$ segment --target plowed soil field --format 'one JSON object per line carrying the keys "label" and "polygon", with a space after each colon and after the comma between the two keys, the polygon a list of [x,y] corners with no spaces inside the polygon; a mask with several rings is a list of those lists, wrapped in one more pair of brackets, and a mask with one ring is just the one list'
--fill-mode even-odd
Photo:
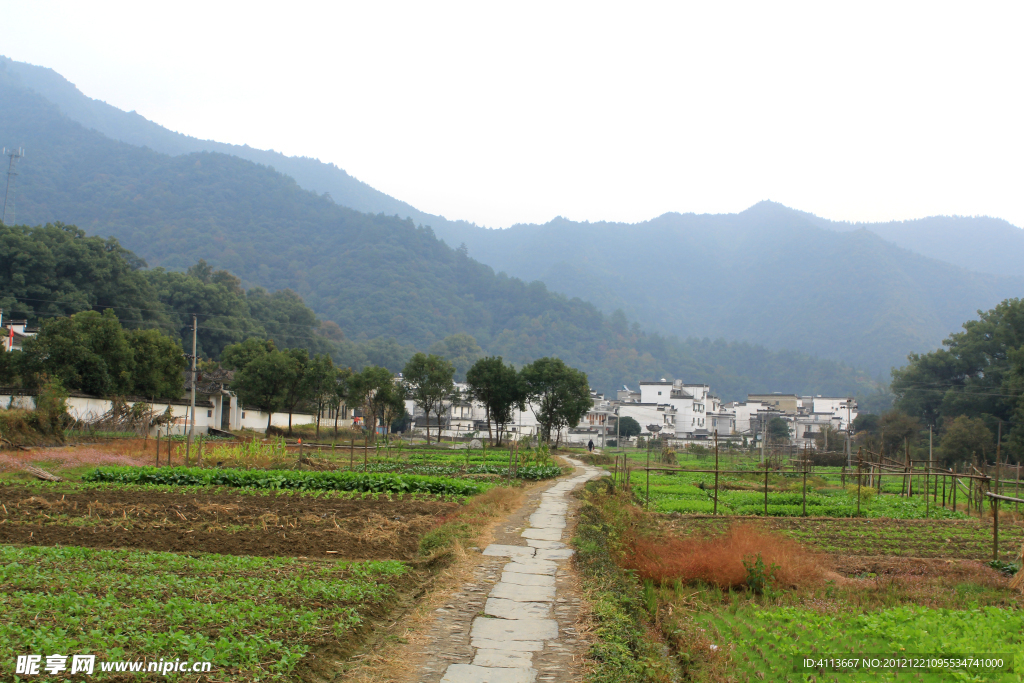
{"label": "plowed soil field", "polygon": [[68,545],[99,548],[124,548],[182,552],[202,552],[238,555],[352,559],[411,559],[416,554],[420,536],[451,516],[459,506],[455,503],[432,501],[393,501],[386,498],[348,500],[288,495],[183,494],[132,489],[46,490],[8,485],[0,487],[0,543],[23,545]]}

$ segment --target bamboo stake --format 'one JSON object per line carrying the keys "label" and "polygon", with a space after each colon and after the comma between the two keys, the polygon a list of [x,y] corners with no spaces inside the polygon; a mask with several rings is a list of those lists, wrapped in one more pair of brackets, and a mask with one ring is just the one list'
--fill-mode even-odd
{"label": "bamboo stake", "polygon": [[[999,522],[999,498],[990,499],[990,503],[993,515],[993,561],[998,560],[998,544]],[[999,494],[1001,447],[1001,420],[998,424],[995,482],[995,492],[998,497]]]}
{"label": "bamboo stake", "polygon": [[862,466],[862,454],[860,448],[858,451],[858,473],[857,480],[858,478],[857,501],[857,517],[861,517],[861,484],[862,476],[861,472]]}
{"label": "bamboo stake", "polygon": [[951,472],[953,473],[952,486],[952,499],[953,509],[955,513],[957,510],[957,500],[956,496],[957,492],[957,481],[955,475],[956,467],[956,463],[954,463]]}
{"label": "bamboo stake", "polygon": [[717,516],[717,507],[719,491],[719,456],[717,434],[717,430],[715,430],[715,482],[713,508],[713,514]]}
{"label": "bamboo stake", "polygon": [[806,462],[803,473],[803,505],[802,516],[807,516],[806,509],[806,491],[807,471],[807,467]]}
{"label": "bamboo stake", "polygon": [[768,497],[768,480],[769,464],[767,458],[764,463],[765,467],[764,492],[764,512],[767,517]]}

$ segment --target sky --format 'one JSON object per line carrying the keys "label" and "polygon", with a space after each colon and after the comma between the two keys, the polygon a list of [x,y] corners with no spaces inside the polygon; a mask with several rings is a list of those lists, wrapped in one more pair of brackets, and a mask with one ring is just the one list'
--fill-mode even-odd
{"label": "sky", "polygon": [[1024,41],[1020,41],[1024,2],[876,2],[464,2],[67,2],[0,0],[0,55],[55,69],[88,95],[188,135],[318,158],[423,211],[494,228],[552,218],[638,222],[667,212],[730,213],[767,199],[837,221],[901,220],[940,214],[995,216],[1024,227],[1024,128],[1020,125],[1024,91]]}

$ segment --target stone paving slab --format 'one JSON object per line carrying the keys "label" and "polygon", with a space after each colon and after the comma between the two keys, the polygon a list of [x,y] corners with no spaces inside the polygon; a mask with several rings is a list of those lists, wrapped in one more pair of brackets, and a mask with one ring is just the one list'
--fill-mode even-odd
{"label": "stone paving slab", "polygon": [[562,529],[531,529],[523,530],[522,537],[528,539],[555,541],[561,541]]}
{"label": "stone paving slab", "polygon": [[563,529],[566,525],[564,515],[545,515],[535,514],[530,516],[529,521],[532,528],[552,528]]}
{"label": "stone paving slab", "polygon": [[479,639],[472,639],[471,646],[475,648],[486,649],[501,649],[507,651],[518,651],[527,652],[540,651],[544,649],[544,643],[541,641],[498,641],[483,638]]}
{"label": "stone paving slab", "polygon": [[559,541],[555,541],[532,539],[528,539],[527,542],[528,546],[538,549],[545,549],[549,550],[554,549],[561,549],[566,547],[566,545]]}
{"label": "stone paving slab", "polygon": [[488,667],[513,668],[523,668],[527,669],[531,668],[532,660],[532,652],[526,652],[503,650],[487,649],[479,648],[477,652],[472,664],[477,666]]}
{"label": "stone paving slab", "polygon": [[534,683],[537,673],[535,669],[483,667],[466,664],[452,664],[448,668],[440,683]]}
{"label": "stone paving slab", "polygon": [[490,544],[483,550],[482,554],[488,556],[511,557],[517,557],[521,556],[530,557],[534,556],[534,549],[529,547],[494,544]]}
{"label": "stone paving slab", "polygon": [[543,560],[561,560],[568,559],[572,556],[574,552],[572,549],[565,548],[563,549],[555,549],[551,550],[541,549],[537,550],[536,559]]}
{"label": "stone paving slab", "polygon": [[554,586],[556,580],[554,575],[528,574],[508,571],[504,571],[501,576],[500,581],[504,583],[522,586]]}
{"label": "stone paving slab", "polygon": [[476,639],[485,639],[501,641],[514,640],[553,640],[558,638],[558,625],[556,620],[552,619],[528,618],[516,619],[478,618],[472,623],[471,638]]}
{"label": "stone paving slab", "polygon": [[489,598],[485,604],[484,613],[490,616],[506,619],[521,619],[525,618],[540,619],[550,618],[552,603],[536,602],[519,602],[498,598]]}
{"label": "stone paving slab", "polygon": [[552,561],[540,561],[532,560],[528,561],[524,559],[521,561],[514,561],[510,562],[504,566],[503,571],[528,574],[542,574],[554,576],[557,570],[557,565]]}
{"label": "stone paving slab", "polygon": [[491,592],[489,597],[509,599],[519,602],[552,602],[555,598],[555,588],[544,586],[523,586],[504,583],[497,583]]}

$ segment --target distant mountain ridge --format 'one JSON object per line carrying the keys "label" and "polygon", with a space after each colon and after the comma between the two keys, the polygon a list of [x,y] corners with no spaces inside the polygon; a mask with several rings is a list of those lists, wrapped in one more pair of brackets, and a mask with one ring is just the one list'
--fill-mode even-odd
{"label": "distant mountain ridge", "polygon": [[579,223],[560,218],[543,225],[520,225],[498,231],[465,231],[459,235],[473,257],[518,277],[543,281],[553,290],[588,300],[607,313],[619,308],[646,327],[670,334],[722,337],[764,344],[770,348],[791,348],[842,361],[878,374],[903,363],[908,352],[929,350],[976,313],[1006,298],[1024,295],[1024,279],[976,273],[902,249],[865,229],[840,231],[822,226],[816,217],[764,201],[739,214],[703,215],[670,213],[640,224]]}
{"label": "distant mountain ridge", "polygon": [[[83,95],[69,82],[51,70],[2,59],[0,65],[19,86],[40,94],[72,119],[111,138],[176,156],[197,151],[220,152],[266,165],[293,178],[303,188],[330,195],[334,203],[361,211],[410,218],[453,246],[465,244],[470,257],[525,281],[541,280],[552,290],[588,301],[606,314],[621,309],[628,317],[665,334],[742,340],[776,349],[795,349],[882,373],[903,363],[908,352],[930,350],[965,320],[1005,298],[1024,294],[1024,279],[1014,266],[1024,258],[1024,232],[998,219],[932,218],[900,223],[850,224],[830,221],[766,201],[738,214],[704,215],[671,213],[636,224],[574,222],[559,218],[542,225],[519,225],[497,231],[425,214],[356,180],[339,168],[313,160],[187,137]],[[189,265],[182,250],[173,250],[160,261],[178,269]],[[972,229],[970,244],[946,245],[963,229]],[[233,263],[223,264],[244,276],[249,270]],[[998,258],[981,258],[985,252],[998,252]],[[1005,248],[991,248],[996,238]],[[321,229],[310,225],[311,236]]]}
{"label": "distant mountain ridge", "polygon": [[[329,194],[336,203],[363,212],[409,217],[418,224],[427,225],[454,247],[484,229],[472,223],[429,214],[373,188],[334,165],[303,157],[289,157],[277,152],[199,139],[171,131],[133,112],[127,112],[85,95],[54,70],[0,57],[0,63],[26,87],[37,92],[58,106],[70,118],[113,139],[172,155],[204,151],[225,153],[268,166],[293,178],[303,189]],[[914,220],[877,223],[854,223],[834,221],[795,211],[822,228],[842,232],[866,229],[902,248],[976,272],[1015,277],[1024,275],[1024,230],[998,218],[934,216]]]}
{"label": "distant mountain ridge", "polygon": [[39,94],[60,108],[65,115],[87,128],[95,130],[113,139],[173,156],[198,152],[216,152],[230,155],[270,167],[291,177],[303,188],[321,194],[328,194],[335,203],[361,212],[411,218],[419,224],[430,225],[436,230],[448,224],[476,227],[464,221],[451,221],[419,211],[410,205],[375,189],[335,165],[304,157],[290,157],[277,152],[195,138],[169,130],[134,112],[126,112],[101,101],[87,97],[76,86],[52,69],[16,61],[0,56],[0,66],[22,86]]}
{"label": "distant mountain ridge", "polygon": [[431,229],[392,216],[356,212],[299,187],[292,177],[232,155],[204,152],[171,156],[111,139],[70,119],[58,107],[0,67],[0,140],[30,149],[17,180],[18,223],[37,224],[58,221],[76,224],[89,233],[114,237],[153,265],[181,271],[201,259],[238,275],[246,286],[259,285],[272,290],[291,288],[319,315],[338,324],[348,341],[377,343],[372,355],[394,370],[401,368],[411,346],[425,350],[459,332],[472,335],[483,350],[519,365],[552,354],[587,372],[595,389],[607,391],[654,376],[677,376],[710,383],[725,399],[742,398],[751,389],[812,393],[869,394],[875,387],[867,375],[842,364],[791,351],[774,352],[757,345],[695,339],[682,340],[644,332],[621,313],[605,317],[591,304],[550,292],[542,282],[527,282],[500,274],[439,240]]}

